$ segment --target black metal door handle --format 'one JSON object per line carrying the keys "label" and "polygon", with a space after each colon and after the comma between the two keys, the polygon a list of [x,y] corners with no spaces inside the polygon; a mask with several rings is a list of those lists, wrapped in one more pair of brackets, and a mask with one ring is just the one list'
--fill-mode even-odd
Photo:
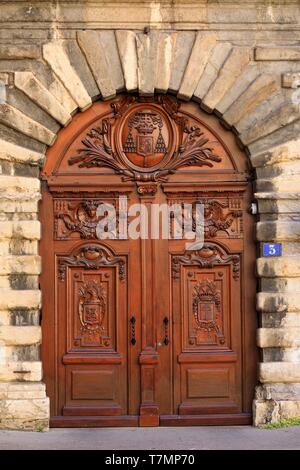
{"label": "black metal door handle", "polygon": [[169,344],[169,321],[168,317],[165,317],[163,320],[165,331],[165,336],[163,341],[166,346]]}
{"label": "black metal door handle", "polygon": [[131,337],[130,341],[132,345],[135,345],[136,343],[135,330],[135,326],[136,320],[134,316],[133,315],[130,319],[130,335]]}

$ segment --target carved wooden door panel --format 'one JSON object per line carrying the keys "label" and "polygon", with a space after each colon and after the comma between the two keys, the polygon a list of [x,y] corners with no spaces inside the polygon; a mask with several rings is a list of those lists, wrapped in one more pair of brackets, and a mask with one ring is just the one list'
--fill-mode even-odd
{"label": "carved wooden door panel", "polygon": [[[248,212],[252,195],[248,163],[245,155],[237,146],[233,135],[224,129],[213,115],[205,115],[195,103],[181,103],[167,96],[145,98],[132,95],[94,104],[90,109],[74,118],[69,126],[61,132],[54,146],[49,150],[43,171],[42,234],[41,251],[43,266],[41,281],[43,297],[43,335],[42,354],[45,380],[50,398],[52,426],[174,425],[251,423],[251,403],[256,373],[254,248],[251,217]],[[190,235],[197,235],[197,206],[203,209],[202,229],[204,240],[193,245],[184,235],[187,207],[191,208],[189,219]],[[99,225],[105,230],[99,234]]]}

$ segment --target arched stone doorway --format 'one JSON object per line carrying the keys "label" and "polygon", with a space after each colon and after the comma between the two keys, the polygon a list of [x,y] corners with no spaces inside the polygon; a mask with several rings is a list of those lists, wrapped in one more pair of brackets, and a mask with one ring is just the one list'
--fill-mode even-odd
{"label": "arched stone doorway", "polygon": [[[47,427],[49,412],[38,345],[42,342],[40,323],[42,308],[38,277],[41,267],[38,244],[42,235],[39,220],[40,180],[38,166],[43,166],[46,151],[54,142],[61,126],[66,126],[78,110],[86,110],[95,100],[111,98],[121,91],[137,92],[142,96],[170,92],[182,99],[199,101],[200,108],[216,114],[236,135],[256,171],[255,196],[258,206],[258,221],[256,225],[258,290],[257,303],[259,322],[257,345],[261,348],[253,421],[257,425],[299,415],[299,272],[299,106],[293,102],[293,80],[297,79],[298,63],[295,59],[295,45],[267,46],[261,38],[246,48],[244,39],[240,42],[207,32],[179,30],[142,32],[124,29],[120,30],[79,30],[69,38],[67,30],[65,39],[52,39],[42,39],[32,60],[8,61],[1,75],[7,94],[7,101],[0,106],[1,160],[2,171],[1,220],[2,285],[0,338],[3,355],[0,367],[2,418],[1,427],[34,429],[38,427]],[[261,255],[263,242],[281,242],[282,258],[265,258]],[[27,58],[28,45],[24,50]]]}
{"label": "arched stone doorway", "polygon": [[[165,94],[149,98],[125,94],[114,100],[95,103],[90,109],[75,118],[59,135],[57,141],[48,152],[41,179],[45,182],[41,210],[43,234],[40,246],[43,266],[41,280],[43,297],[42,356],[44,375],[51,407],[52,426],[245,424],[252,422],[251,410],[256,378],[257,352],[255,342],[256,321],[255,300],[255,244],[253,238],[253,217],[249,213],[252,197],[252,177],[248,158],[237,146],[234,135],[222,127],[217,118],[200,110],[196,103],[185,103]],[[110,210],[115,211],[116,222],[101,235],[98,229]],[[154,211],[162,211],[161,225],[167,224],[167,237],[154,218]],[[198,234],[204,232],[204,240],[189,240],[184,230]],[[204,225],[197,233],[197,211],[203,209]],[[135,216],[144,213],[139,229],[132,231]],[[133,208],[140,203],[143,209]]]}

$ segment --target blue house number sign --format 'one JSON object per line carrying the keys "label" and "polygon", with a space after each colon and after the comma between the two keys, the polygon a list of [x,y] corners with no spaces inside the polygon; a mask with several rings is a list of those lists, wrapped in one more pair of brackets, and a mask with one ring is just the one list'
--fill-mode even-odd
{"label": "blue house number sign", "polygon": [[281,256],[282,254],[282,247],[281,243],[263,243],[263,256],[267,257],[276,256]]}

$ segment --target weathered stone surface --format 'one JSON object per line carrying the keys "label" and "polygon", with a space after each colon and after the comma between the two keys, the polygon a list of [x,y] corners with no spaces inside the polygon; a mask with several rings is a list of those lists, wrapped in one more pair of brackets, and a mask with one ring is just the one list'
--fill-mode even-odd
{"label": "weathered stone surface", "polygon": [[11,361],[8,363],[0,363],[0,382],[14,381],[33,382],[38,382],[42,380],[42,365],[40,361],[21,361],[17,362]]}
{"label": "weathered stone surface", "polygon": [[43,45],[43,56],[46,61],[61,80],[64,85],[80,108],[83,110],[87,109],[92,103],[91,99],[87,92],[77,73],[72,66],[63,46],[63,41],[54,41],[54,42]]}
{"label": "weathered stone surface", "polygon": [[218,107],[218,104],[222,99],[225,95],[227,91],[235,82],[242,72],[245,66],[249,63],[250,59],[250,49],[246,48],[237,48],[235,47],[229,55],[223,66],[217,79],[212,85],[209,90],[207,94],[203,99],[202,106],[208,110],[212,110]]}
{"label": "weathered stone surface", "polygon": [[282,76],[282,86],[285,88],[295,88],[295,89],[300,86],[300,72],[296,72],[294,73],[283,73]]}
{"label": "weathered stone surface", "polygon": [[269,400],[260,400],[256,399],[254,402],[253,411],[253,418],[255,426],[261,426],[268,423],[275,423],[281,420],[292,418],[298,418],[300,414],[300,401],[294,400],[279,401],[271,399]]}
{"label": "weathered stone surface", "polygon": [[251,162],[254,167],[258,167],[269,166],[275,164],[292,161],[300,159],[300,139],[292,139],[292,141],[281,144],[277,146],[271,145],[267,150],[257,154],[254,153],[251,157]]}
{"label": "weathered stone surface", "polygon": [[1,258],[0,271],[0,275],[3,275],[13,273],[36,274],[40,274],[41,270],[41,258],[38,256],[11,256],[2,256]]}
{"label": "weathered stone surface", "polygon": [[137,58],[136,43],[136,35],[131,31],[119,30],[115,33],[116,35],[117,43],[121,61],[124,75],[125,85],[127,91],[135,91],[138,87],[138,78],[137,74],[138,70]]}
{"label": "weathered stone surface", "polygon": [[209,57],[215,45],[217,40],[217,36],[213,34],[205,35],[199,32],[196,37],[186,69],[179,89],[178,96],[180,99],[189,100],[194,93],[198,83],[203,73],[207,63]]}
{"label": "weathered stone surface", "polygon": [[256,387],[255,393],[256,399],[277,400],[300,400],[300,383],[290,383],[286,384],[280,383],[276,384],[272,384],[265,383],[267,384],[262,384]]}
{"label": "weathered stone surface", "polygon": [[269,76],[265,74],[256,78],[247,89],[232,105],[228,110],[224,113],[223,118],[228,124],[233,125],[238,122],[247,114],[251,112],[258,104],[266,99],[281,87],[278,80],[274,79],[274,76]]}
{"label": "weathered stone surface", "polygon": [[13,198],[14,200],[16,197],[16,193],[23,193],[23,198],[25,195],[24,193],[30,192],[32,197],[40,193],[40,180],[37,178],[31,178],[20,176],[16,176],[12,175],[8,177],[4,175],[0,175],[0,189],[4,192],[3,190],[7,191],[1,195],[4,197],[9,198],[9,192],[14,193]]}
{"label": "weathered stone surface", "polygon": [[297,257],[278,257],[274,258],[257,258],[257,274],[262,277],[296,277],[300,276],[300,259]]}
{"label": "weathered stone surface", "polygon": [[0,104],[0,121],[6,125],[15,129],[39,141],[48,145],[52,145],[56,139],[56,135],[48,129],[25,115],[15,108],[10,105],[6,104]]}
{"label": "weathered stone surface", "polygon": [[261,179],[257,180],[257,191],[280,192],[288,192],[286,193],[294,192],[296,193],[299,189],[299,175],[296,174],[292,176],[285,176],[283,175],[279,177],[275,177],[267,179]]}
{"label": "weathered stone surface", "polygon": [[298,176],[300,173],[300,158],[291,161],[287,161],[278,163],[274,163],[274,165],[265,165],[264,167],[260,167],[256,169],[258,179],[271,178],[275,178],[280,176],[289,177]]}
{"label": "weathered stone surface", "polygon": [[0,139],[0,159],[12,161],[16,161],[28,163],[33,164],[41,164],[44,159],[44,154],[29,149],[15,144],[11,142]]}
{"label": "weathered stone surface", "polygon": [[44,384],[40,382],[25,383],[17,382],[5,382],[0,384],[0,399],[10,399],[8,400],[17,399],[28,399],[45,398],[46,389]]}
{"label": "weathered stone surface", "polygon": [[34,76],[31,72],[15,72],[15,85],[27,95],[31,99],[55,119],[63,125],[67,125],[70,121],[72,117],[65,109],[56,99]]}
{"label": "weathered stone surface", "polygon": [[259,363],[259,380],[263,383],[287,383],[300,382],[300,363],[276,362],[271,362],[267,363]]}
{"label": "weathered stone surface", "polygon": [[[288,125],[281,127],[271,134],[268,135],[249,145],[248,144],[248,149],[250,153],[254,155],[268,151],[270,148],[282,145],[291,141],[294,141],[299,138],[300,132],[300,121],[298,120]],[[265,115],[265,120],[268,117]]]}
{"label": "weathered stone surface", "polygon": [[122,67],[119,54],[116,38],[114,30],[101,30],[103,31],[98,31],[103,48],[105,52],[107,61],[109,65],[109,70],[114,86],[117,91],[122,91],[125,89],[125,85]]}
{"label": "weathered stone surface", "polygon": [[218,104],[218,113],[224,114],[227,109],[240,97],[260,74],[259,70],[256,64],[248,63],[240,75]]}
{"label": "weathered stone surface", "polygon": [[265,221],[263,222],[257,222],[257,228],[256,235],[258,241],[266,241],[279,240],[277,241],[286,240],[298,240],[300,237],[300,222],[295,221],[291,222],[266,221]]}
{"label": "weathered stone surface", "polygon": [[[278,199],[280,200],[272,199],[258,199],[258,208],[260,214],[269,213],[273,214],[280,213],[291,214],[300,212],[300,202],[298,193],[288,193],[286,199]],[[261,193],[256,193],[259,195]],[[278,194],[277,192],[273,194]]]}
{"label": "weathered stone surface", "polygon": [[300,292],[292,293],[282,293],[262,292],[257,293],[257,311],[274,312],[291,312],[300,310]]}
{"label": "weathered stone surface", "polygon": [[10,44],[6,45],[7,44],[0,44],[0,60],[11,59],[17,60],[20,59],[38,59],[41,55],[41,50],[40,46],[33,44],[22,44],[14,45]]}
{"label": "weathered stone surface", "polygon": [[45,397],[45,398],[40,399],[24,400],[20,399],[16,400],[5,400],[5,408],[3,405],[1,408],[1,419],[7,420],[18,419],[22,419],[26,420],[39,418],[40,419],[47,419],[49,415],[49,409],[48,411],[49,403],[49,399]]}
{"label": "weathered stone surface", "polygon": [[257,331],[257,345],[262,348],[279,347],[284,347],[288,348],[300,346],[300,328],[259,328]]}
{"label": "weathered stone surface", "polygon": [[157,68],[155,82],[154,86],[156,91],[164,93],[168,91],[170,84],[176,44],[177,37],[177,33],[168,33],[160,32],[159,34],[158,43],[159,45],[157,53]]}
{"label": "weathered stone surface", "polygon": [[20,222],[10,221],[0,222],[0,229],[1,239],[9,238],[9,239],[14,237],[18,239],[23,238],[30,240],[40,240],[40,222],[36,220],[31,220],[29,221],[25,220]]}
{"label": "weathered stone surface", "polygon": [[154,90],[157,73],[157,64],[158,42],[159,37],[157,32],[153,32],[148,34],[140,33],[136,34],[137,61],[138,67],[138,87],[140,95],[150,96],[154,94]]}
{"label": "weathered stone surface", "polygon": [[300,51],[299,47],[257,47],[254,54],[255,60],[260,61],[296,61],[300,60]]}
{"label": "weathered stone surface", "polygon": [[88,65],[84,55],[81,50],[76,40],[65,40],[60,42],[65,51],[68,57],[71,66],[76,72],[87,93],[92,100],[99,98],[100,94],[99,89]]}
{"label": "weathered stone surface", "polygon": [[29,345],[39,343],[41,342],[41,330],[40,326],[0,326],[0,341],[2,341],[7,345]]}
{"label": "weathered stone surface", "polygon": [[258,122],[248,130],[246,132],[242,133],[240,137],[243,143],[247,145],[287,125],[300,118],[300,113],[299,106],[292,103],[288,103],[278,108],[280,109],[274,111],[270,117],[266,120],[262,122]]}
{"label": "weathered stone surface", "polygon": [[209,89],[211,85],[216,79],[221,68],[223,64],[226,60],[229,54],[232,49],[231,43],[225,43],[218,43],[214,48],[211,54],[208,58],[205,68],[201,77],[197,85],[196,89],[194,93],[194,98],[200,100],[205,96]]}
{"label": "weathered stone surface", "polygon": [[28,290],[18,291],[17,296],[15,290],[7,289],[0,289],[0,310],[2,309],[22,307],[23,308],[36,308],[40,307],[41,299],[41,295],[40,291],[36,290]]}
{"label": "weathered stone surface", "polygon": [[195,33],[191,31],[181,31],[177,32],[176,43],[174,54],[173,63],[170,81],[169,88],[172,91],[178,91],[188,62],[195,39]]}
{"label": "weathered stone surface", "polygon": [[98,31],[78,31],[77,36],[78,42],[84,54],[91,69],[102,96],[105,100],[114,97],[116,94],[116,90],[108,61],[106,56],[104,47],[102,46],[101,37]]}

